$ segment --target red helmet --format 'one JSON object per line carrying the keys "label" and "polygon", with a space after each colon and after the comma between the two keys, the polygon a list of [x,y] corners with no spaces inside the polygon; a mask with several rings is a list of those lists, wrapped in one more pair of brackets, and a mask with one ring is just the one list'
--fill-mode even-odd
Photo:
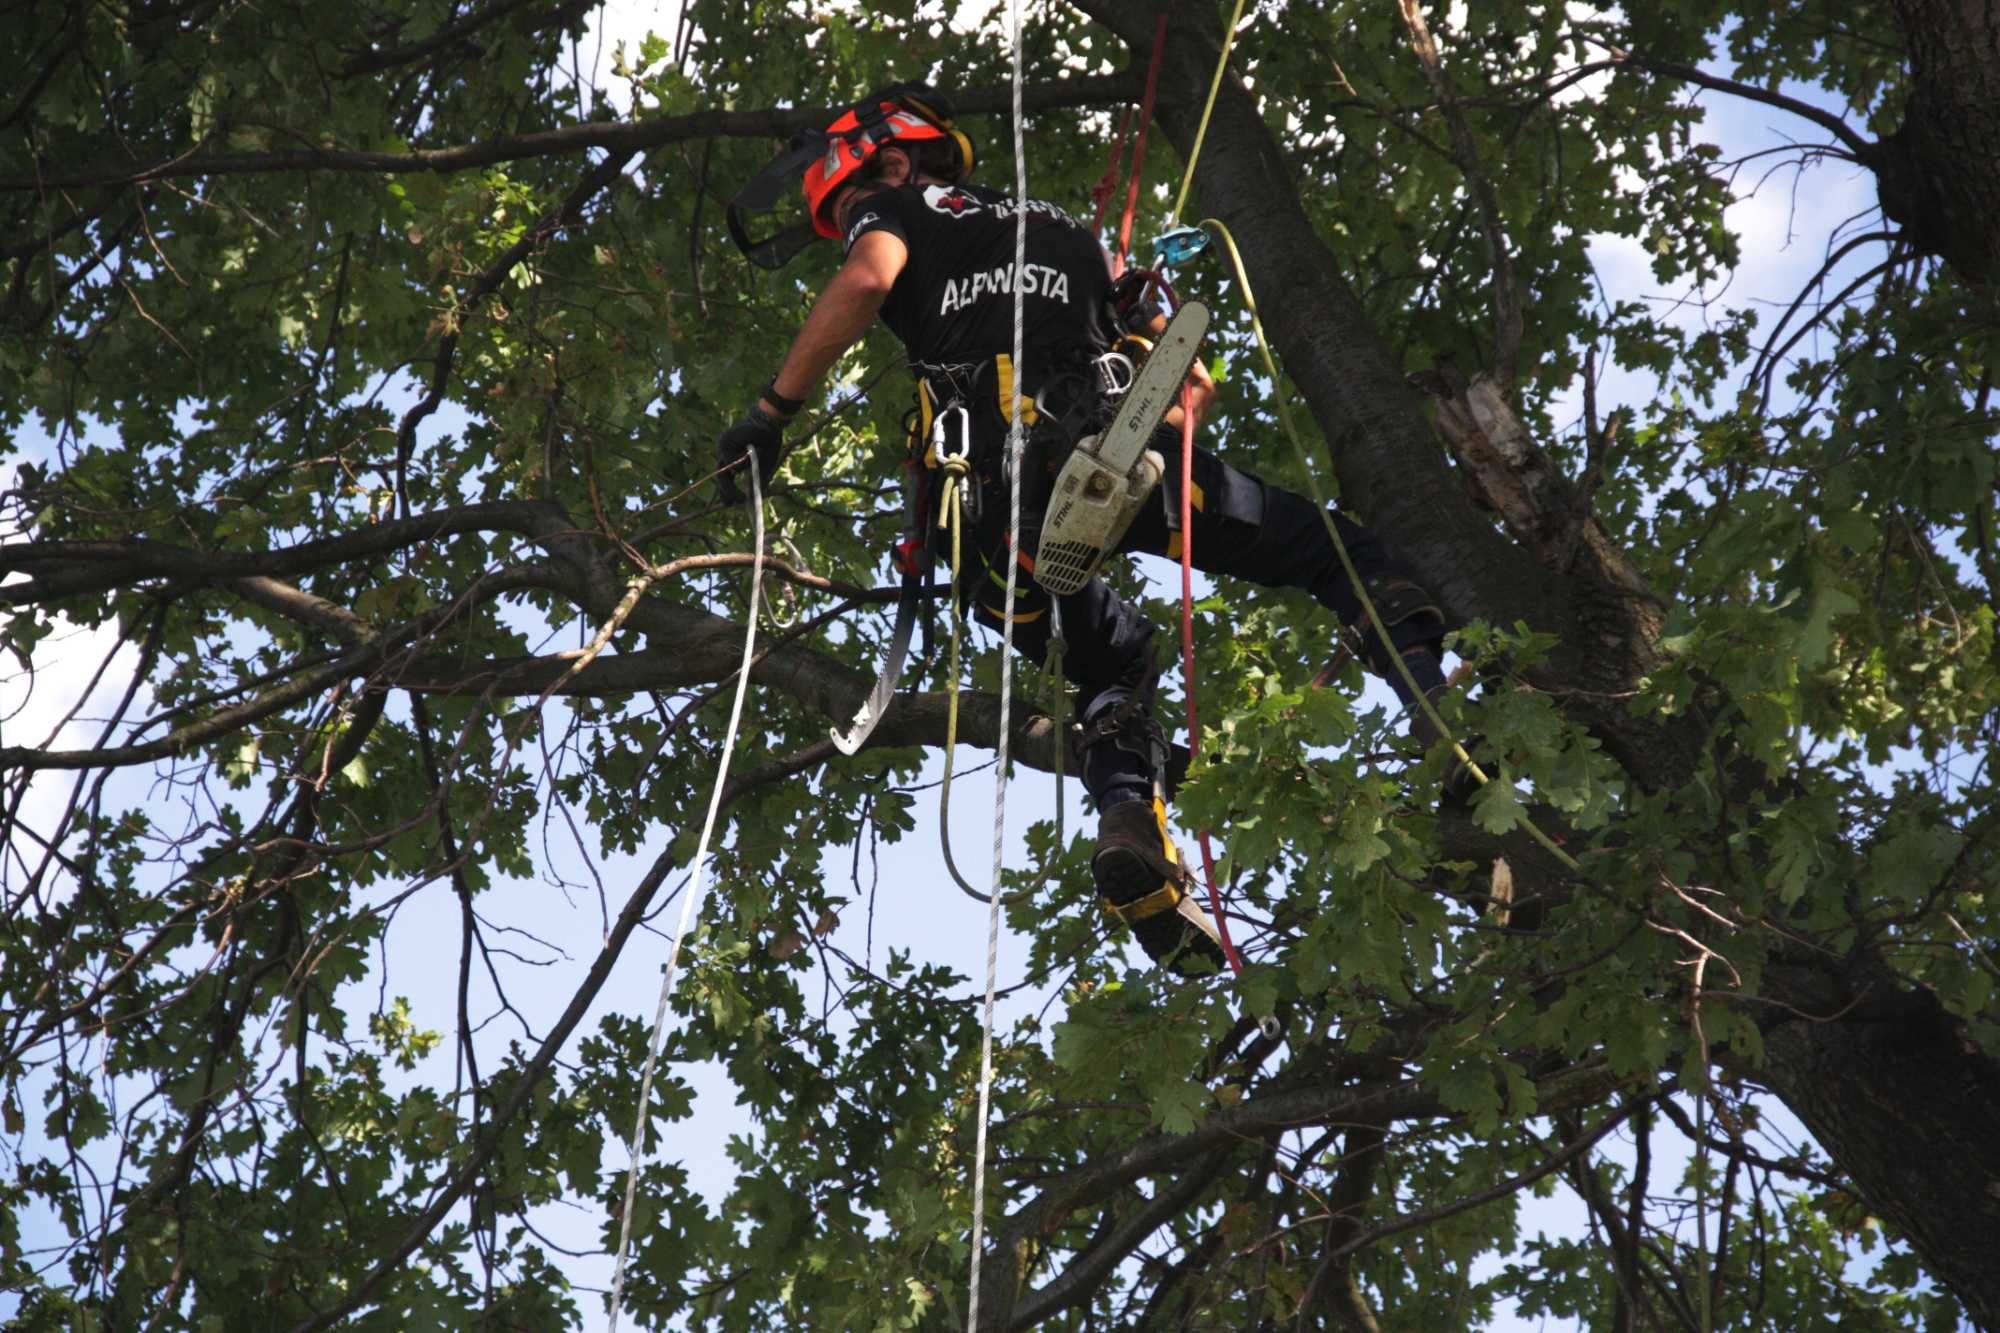
{"label": "red helmet", "polygon": [[839,232],[832,219],[821,212],[838,190],[888,143],[948,139],[957,143],[959,164],[953,176],[954,184],[970,174],[975,154],[970,139],[955,127],[943,100],[927,89],[898,87],[877,95],[883,99],[867,112],[853,107],[825,129],[825,150],[803,173],[803,193],[814,232],[830,239],[838,239]]}

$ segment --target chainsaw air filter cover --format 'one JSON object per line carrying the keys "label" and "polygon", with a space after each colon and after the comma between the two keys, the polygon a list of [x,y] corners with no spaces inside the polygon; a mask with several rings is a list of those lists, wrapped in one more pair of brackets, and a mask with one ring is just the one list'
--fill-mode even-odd
{"label": "chainsaw air filter cover", "polygon": [[1164,461],[1158,451],[1146,449],[1128,473],[1122,474],[1104,465],[1092,450],[1095,438],[1084,441],[1072,454],[1057,478],[1040,539],[1033,577],[1049,592],[1060,597],[1081,590],[1115,548],[1164,474]]}

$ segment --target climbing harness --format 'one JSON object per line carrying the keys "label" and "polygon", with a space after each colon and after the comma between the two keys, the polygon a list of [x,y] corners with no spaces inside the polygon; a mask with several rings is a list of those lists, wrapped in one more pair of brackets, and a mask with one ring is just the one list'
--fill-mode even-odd
{"label": "climbing harness", "polygon": [[667,1011],[681,949],[704,892],[708,853],[742,716],[754,655],[765,548],[762,483],[754,449],[746,455],[751,491],[754,552],[749,608],[745,620],[745,640],[729,721],[703,827],[698,840],[680,916],[671,941],[641,1081],[637,1112],[628,1148],[631,1164],[624,1196],[613,1274],[609,1330],[616,1333],[620,1316],[624,1278],[638,1181],[643,1169],[653,1079],[664,1036]]}
{"label": "climbing harness", "polygon": [[[1005,799],[1011,728],[1011,693],[1014,610],[1019,564],[1020,493],[1023,444],[1023,403],[1019,394],[1009,390],[1008,481],[1009,508],[1007,573],[1003,608],[1000,707],[995,786],[995,811],[991,889],[988,906],[988,948],[982,1023],[982,1045],[973,1188],[967,1331],[977,1333],[983,1244],[987,1150],[993,1073],[993,1025],[999,947]],[[1021,0],[1009,0],[1012,35],[1012,117],[1016,175],[1014,280],[1010,283],[1013,301],[1012,368],[1022,365],[1025,334],[1024,281],[1028,204],[1025,155],[1024,80]]]}

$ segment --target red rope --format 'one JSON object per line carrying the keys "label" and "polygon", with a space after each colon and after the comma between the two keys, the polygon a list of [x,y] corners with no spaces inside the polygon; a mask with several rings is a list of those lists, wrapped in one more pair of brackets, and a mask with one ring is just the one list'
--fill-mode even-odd
{"label": "red rope", "polygon": [[1123,153],[1125,138],[1131,126],[1133,111],[1129,106],[1121,117],[1106,169],[1089,194],[1096,208],[1092,234],[1101,234],[1110,200],[1117,190],[1119,169]]}
{"label": "red rope", "polygon": [[[1193,387],[1184,384],[1182,391],[1183,412],[1179,517],[1181,538],[1183,664],[1189,750],[1191,756],[1200,754],[1200,733],[1196,706],[1192,606],[1192,466],[1195,419]],[[1242,974],[1243,962],[1231,940],[1216,881],[1214,861],[1208,830],[1201,830],[1198,836],[1210,907],[1224,955],[1235,975]]]}
{"label": "red rope", "polygon": [[1129,245],[1139,191],[1148,130],[1155,105],[1158,81],[1167,28],[1167,14],[1163,10],[1157,18],[1155,36],[1140,113],[1139,128],[1135,141],[1126,202],[1113,264],[1113,278],[1122,273]]}

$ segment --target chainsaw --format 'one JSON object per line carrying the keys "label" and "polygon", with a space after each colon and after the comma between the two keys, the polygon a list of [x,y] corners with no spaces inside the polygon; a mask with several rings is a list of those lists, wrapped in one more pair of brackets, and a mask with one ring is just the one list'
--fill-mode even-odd
{"label": "chainsaw", "polygon": [[1079,441],[1057,476],[1043,523],[1034,571],[1036,581],[1052,595],[1065,596],[1083,588],[1118,544],[1164,474],[1164,461],[1158,451],[1145,447],[1178,396],[1211,318],[1206,305],[1191,301],[1180,306],[1158,338],[1104,431]]}

